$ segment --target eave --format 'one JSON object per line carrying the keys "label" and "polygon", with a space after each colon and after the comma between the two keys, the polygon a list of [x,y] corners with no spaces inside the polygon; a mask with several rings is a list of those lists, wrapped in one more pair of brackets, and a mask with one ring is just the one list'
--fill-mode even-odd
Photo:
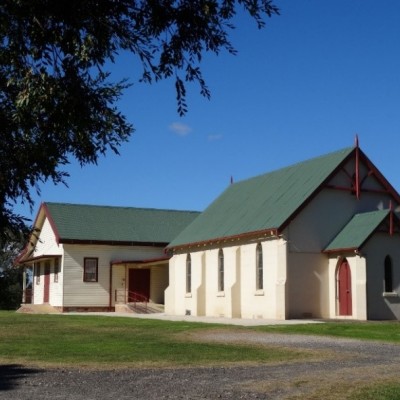
{"label": "eave", "polygon": [[111,266],[119,265],[132,264],[141,264],[139,265],[148,264],[152,264],[163,263],[168,262],[171,257],[169,256],[165,256],[161,257],[148,259],[130,260],[122,260],[124,259],[119,260],[115,260],[111,261]]}
{"label": "eave", "polygon": [[60,238],[58,242],[62,244],[85,245],[98,245],[121,246],[147,246],[165,248],[168,244],[168,242],[151,242],[129,241],[107,240],[92,240],[74,239]]}
{"label": "eave", "polygon": [[45,254],[47,255],[42,255],[34,257],[28,258],[25,260],[15,265],[19,266],[23,266],[27,264],[31,264],[35,262],[42,261],[49,259],[61,258],[61,255],[59,254]]}
{"label": "eave", "polygon": [[165,248],[167,252],[178,250],[179,251],[185,250],[193,248],[197,248],[216,245],[221,244],[231,243],[245,239],[253,238],[258,239],[269,237],[277,237],[279,233],[276,228],[269,228],[261,230],[243,233],[235,235],[228,236],[215,238],[207,240],[189,243],[179,245]]}

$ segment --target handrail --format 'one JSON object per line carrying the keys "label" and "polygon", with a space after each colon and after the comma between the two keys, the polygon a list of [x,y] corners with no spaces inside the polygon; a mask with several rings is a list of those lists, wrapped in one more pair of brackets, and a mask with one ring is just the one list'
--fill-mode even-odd
{"label": "handrail", "polygon": [[132,302],[135,308],[137,307],[137,303],[144,303],[144,306],[147,311],[147,304],[149,301],[148,297],[139,293],[132,291],[127,291],[124,289],[116,289],[115,292],[115,302],[118,303],[123,303],[127,304]]}

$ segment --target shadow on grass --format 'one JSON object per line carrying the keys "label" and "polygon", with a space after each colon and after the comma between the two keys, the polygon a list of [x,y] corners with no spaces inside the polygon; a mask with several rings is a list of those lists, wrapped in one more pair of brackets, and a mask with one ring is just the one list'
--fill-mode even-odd
{"label": "shadow on grass", "polygon": [[9,365],[0,365],[0,391],[8,391],[13,389],[18,386],[19,382],[25,378],[25,379],[30,375],[35,374],[41,372],[36,369],[27,368],[23,366],[14,364]]}

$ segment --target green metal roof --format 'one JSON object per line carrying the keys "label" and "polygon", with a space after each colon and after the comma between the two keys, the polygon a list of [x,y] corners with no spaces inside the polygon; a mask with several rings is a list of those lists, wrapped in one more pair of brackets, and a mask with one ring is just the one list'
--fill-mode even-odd
{"label": "green metal roof", "polygon": [[337,250],[352,249],[359,249],[367,240],[389,214],[390,210],[379,210],[375,211],[363,213],[354,215],[347,225],[342,230],[325,249],[324,252],[329,252]]}
{"label": "green metal roof", "polygon": [[214,239],[241,235],[247,233],[271,229],[279,229],[288,219],[320,186],[345,159],[353,152],[354,148],[347,148],[342,150],[306,161],[256,177],[233,184],[226,189],[211,205],[172,241],[168,247],[173,247],[207,241]]}
{"label": "green metal roof", "polygon": [[70,204],[58,203],[44,203],[45,208],[55,227],[59,240],[92,241],[117,242],[158,243],[167,244],[191,222],[198,216],[200,212],[136,208]]}

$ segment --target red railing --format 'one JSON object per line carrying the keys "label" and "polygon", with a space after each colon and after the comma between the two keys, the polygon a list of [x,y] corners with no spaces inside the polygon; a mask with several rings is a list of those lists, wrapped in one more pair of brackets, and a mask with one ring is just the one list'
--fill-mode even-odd
{"label": "red railing", "polygon": [[123,289],[116,289],[115,292],[115,303],[132,304],[136,309],[139,302],[146,311],[147,309],[147,304],[149,300],[148,297],[136,292],[131,291],[127,291]]}

